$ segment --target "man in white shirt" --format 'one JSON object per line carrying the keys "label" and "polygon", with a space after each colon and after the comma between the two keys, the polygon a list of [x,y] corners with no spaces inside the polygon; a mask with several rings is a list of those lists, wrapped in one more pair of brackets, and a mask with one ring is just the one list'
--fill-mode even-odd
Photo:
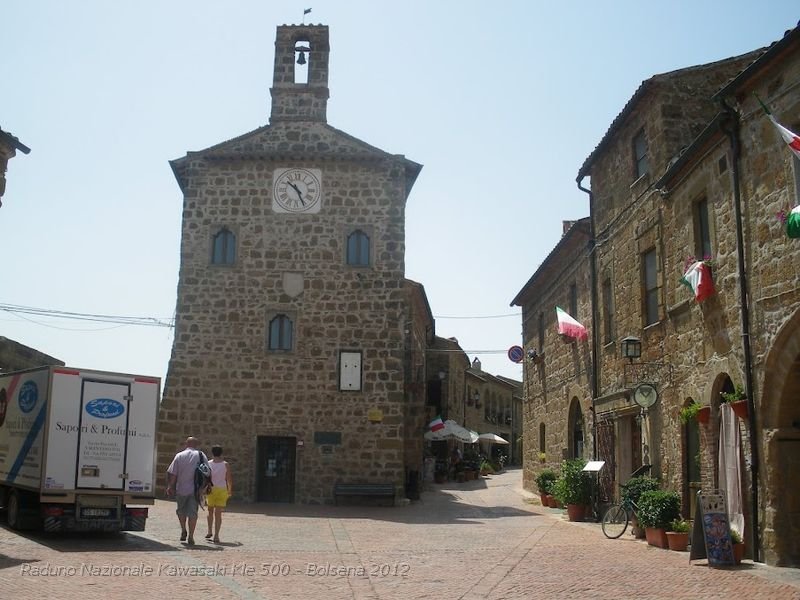
{"label": "man in white shirt", "polygon": [[195,492],[195,472],[198,464],[202,461],[208,461],[198,449],[199,441],[193,437],[188,437],[185,443],[186,448],[176,454],[167,470],[168,476],[168,485],[166,491],[168,496],[175,495],[177,503],[176,513],[181,526],[181,541],[186,541],[188,536],[188,545],[194,545],[194,533],[197,521],[198,502]]}

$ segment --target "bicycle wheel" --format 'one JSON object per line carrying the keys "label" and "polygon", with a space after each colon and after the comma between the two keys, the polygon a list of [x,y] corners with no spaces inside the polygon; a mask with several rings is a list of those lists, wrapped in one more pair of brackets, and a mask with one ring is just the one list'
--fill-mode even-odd
{"label": "bicycle wheel", "polygon": [[616,539],[622,536],[626,530],[629,522],[629,515],[623,504],[613,504],[606,511],[602,521],[602,529],[605,536],[611,539]]}

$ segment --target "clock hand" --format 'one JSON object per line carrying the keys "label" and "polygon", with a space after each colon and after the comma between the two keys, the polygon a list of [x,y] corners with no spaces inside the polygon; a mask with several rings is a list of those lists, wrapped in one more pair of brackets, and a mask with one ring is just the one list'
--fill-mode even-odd
{"label": "clock hand", "polygon": [[302,193],[298,187],[294,184],[288,181],[288,185],[294,189],[298,195],[298,197],[302,205],[305,206],[305,203],[302,196]]}

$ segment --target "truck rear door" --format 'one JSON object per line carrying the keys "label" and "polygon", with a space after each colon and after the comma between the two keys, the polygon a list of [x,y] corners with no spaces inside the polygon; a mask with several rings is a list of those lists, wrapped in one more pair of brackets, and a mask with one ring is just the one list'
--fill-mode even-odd
{"label": "truck rear door", "polygon": [[130,399],[131,401],[131,382],[83,379],[81,389],[80,413],[78,435],[78,460],[76,478],[76,489],[97,489],[120,490],[124,488],[126,474]]}

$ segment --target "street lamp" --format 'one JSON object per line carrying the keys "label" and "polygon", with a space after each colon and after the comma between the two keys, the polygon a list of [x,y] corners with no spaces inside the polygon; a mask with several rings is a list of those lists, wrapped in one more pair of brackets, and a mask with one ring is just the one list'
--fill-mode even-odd
{"label": "street lamp", "polygon": [[630,362],[641,357],[641,339],[631,336],[629,336],[621,340],[621,346],[622,356],[629,359]]}

